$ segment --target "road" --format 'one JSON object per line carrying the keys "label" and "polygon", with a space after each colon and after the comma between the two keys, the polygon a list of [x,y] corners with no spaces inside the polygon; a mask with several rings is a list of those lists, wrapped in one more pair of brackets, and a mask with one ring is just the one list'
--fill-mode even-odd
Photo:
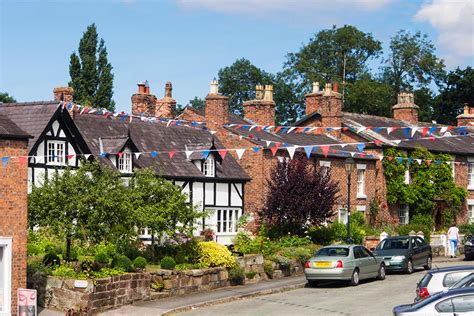
{"label": "road", "polygon": [[[315,288],[304,288],[281,293],[257,297],[229,303],[191,310],[177,315],[188,316],[197,315],[201,316],[230,315],[256,315],[260,316],[269,315],[273,316],[282,315],[366,315],[391,315],[393,306],[413,302],[416,284],[426,272],[419,269],[415,273],[408,275],[399,273],[387,275],[385,281],[362,281],[358,287],[352,287],[337,283],[327,283]],[[439,263],[438,267],[469,264],[464,262],[454,262],[452,263]]]}

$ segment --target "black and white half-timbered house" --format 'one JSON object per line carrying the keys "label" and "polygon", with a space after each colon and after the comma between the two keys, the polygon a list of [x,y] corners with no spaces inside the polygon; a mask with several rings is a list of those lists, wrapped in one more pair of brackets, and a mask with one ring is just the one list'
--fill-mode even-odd
{"label": "black and white half-timbered house", "polygon": [[[0,104],[0,113],[6,116],[34,138],[29,143],[29,189],[34,185],[41,185],[44,178],[50,176],[53,170],[62,170],[69,167],[75,168],[80,165],[79,157],[83,157],[87,160],[96,160],[123,173],[125,179],[131,176],[136,168],[152,168],[160,175],[179,186],[188,197],[188,201],[200,209],[208,211],[209,217],[204,219],[194,233],[198,235],[202,229],[210,228],[215,232],[217,242],[230,245],[237,232],[238,221],[244,211],[244,186],[250,179],[230,153],[223,158],[212,149],[223,149],[221,142],[208,131],[187,126],[167,126],[160,123],[145,122],[138,119],[132,121],[116,119],[93,114],[70,113],[57,101]],[[140,237],[146,241],[152,236],[146,228],[140,231]],[[198,151],[211,150],[206,159]],[[170,155],[169,151],[177,151]]]}

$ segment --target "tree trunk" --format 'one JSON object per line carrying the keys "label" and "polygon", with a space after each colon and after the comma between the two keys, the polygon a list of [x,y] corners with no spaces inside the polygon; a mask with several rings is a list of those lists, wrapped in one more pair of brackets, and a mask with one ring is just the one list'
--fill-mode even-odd
{"label": "tree trunk", "polygon": [[71,254],[70,256],[71,250],[71,235],[68,235],[66,241],[66,256],[65,260],[69,262],[70,260],[71,262]]}

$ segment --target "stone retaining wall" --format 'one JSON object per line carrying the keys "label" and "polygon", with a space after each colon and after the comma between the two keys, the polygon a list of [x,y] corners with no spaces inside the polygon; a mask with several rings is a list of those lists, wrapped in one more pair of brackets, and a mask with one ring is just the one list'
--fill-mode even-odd
{"label": "stone retaining wall", "polygon": [[150,295],[150,273],[129,273],[120,276],[91,280],[86,280],[78,282],[72,279],[65,279],[54,277],[48,277],[46,283],[44,302],[44,307],[65,311],[71,309],[79,310],[80,309],[89,311],[89,313],[94,313],[108,309],[114,308],[137,301],[148,299]]}

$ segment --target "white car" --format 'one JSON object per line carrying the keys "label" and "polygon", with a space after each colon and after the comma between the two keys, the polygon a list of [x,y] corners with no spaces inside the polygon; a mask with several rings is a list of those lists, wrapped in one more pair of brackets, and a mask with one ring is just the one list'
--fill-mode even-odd
{"label": "white car", "polygon": [[452,316],[474,316],[474,288],[458,288],[437,293],[422,301],[412,304],[400,305],[393,308],[393,315],[396,316],[443,316],[447,315]]}
{"label": "white car", "polygon": [[435,269],[429,270],[417,285],[415,302],[422,300],[429,296],[439,292],[447,290],[458,281],[473,272],[474,272],[474,265],[470,265],[466,266],[454,266],[442,268]]}

